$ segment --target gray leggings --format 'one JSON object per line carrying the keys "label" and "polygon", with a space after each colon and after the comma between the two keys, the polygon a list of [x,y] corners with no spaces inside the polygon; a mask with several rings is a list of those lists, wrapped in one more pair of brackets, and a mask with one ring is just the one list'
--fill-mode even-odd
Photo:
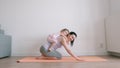
{"label": "gray leggings", "polygon": [[40,52],[45,56],[50,57],[56,57],[57,59],[61,59],[62,57],[62,56],[58,51],[54,50],[53,50],[49,52],[43,47],[45,46],[41,46],[40,48]]}

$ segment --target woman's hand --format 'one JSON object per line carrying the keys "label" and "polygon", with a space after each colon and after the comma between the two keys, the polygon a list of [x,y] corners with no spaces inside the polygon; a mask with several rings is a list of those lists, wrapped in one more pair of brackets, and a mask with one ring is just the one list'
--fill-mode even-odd
{"label": "woman's hand", "polygon": [[78,61],[85,61],[83,60],[78,57],[74,58]]}

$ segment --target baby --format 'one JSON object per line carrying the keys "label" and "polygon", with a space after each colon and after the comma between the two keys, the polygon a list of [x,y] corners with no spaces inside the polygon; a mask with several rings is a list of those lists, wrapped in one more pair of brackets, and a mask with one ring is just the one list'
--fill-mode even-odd
{"label": "baby", "polygon": [[69,34],[69,30],[65,28],[60,31],[60,34],[56,35],[56,34],[49,35],[47,38],[47,40],[50,44],[50,45],[48,49],[48,53],[49,52],[51,51],[51,47],[55,45],[56,44],[56,40],[58,36],[61,36],[65,37]]}

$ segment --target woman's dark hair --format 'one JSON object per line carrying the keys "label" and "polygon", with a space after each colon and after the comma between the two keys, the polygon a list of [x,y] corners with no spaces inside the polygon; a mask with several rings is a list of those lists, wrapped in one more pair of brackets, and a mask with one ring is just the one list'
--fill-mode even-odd
{"label": "woman's dark hair", "polygon": [[[77,38],[77,34],[76,33],[71,31],[70,33],[69,31],[69,35],[75,35]],[[73,46],[74,41],[75,40],[71,41],[71,46]]]}

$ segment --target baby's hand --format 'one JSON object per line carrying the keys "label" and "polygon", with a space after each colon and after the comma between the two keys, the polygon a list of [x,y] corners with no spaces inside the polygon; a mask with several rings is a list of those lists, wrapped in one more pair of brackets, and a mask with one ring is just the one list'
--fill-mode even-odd
{"label": "baby's hand", "polygon": [[50,50],[52,49],[48,49],[48,52],[52,51]]}

